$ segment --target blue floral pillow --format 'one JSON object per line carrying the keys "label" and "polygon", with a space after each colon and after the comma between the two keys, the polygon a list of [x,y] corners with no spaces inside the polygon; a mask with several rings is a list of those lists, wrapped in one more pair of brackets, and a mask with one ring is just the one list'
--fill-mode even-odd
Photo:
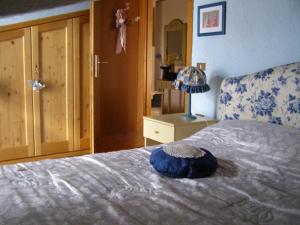
{"label": "blue floral pillow", "polygon": [[222,82],[218,105],[218,119],[223,120],[251,120],[264,121],[297,128],[300,128],[300,62],[268,69],[260,72],[239,77],[229,78],[226,79]]}

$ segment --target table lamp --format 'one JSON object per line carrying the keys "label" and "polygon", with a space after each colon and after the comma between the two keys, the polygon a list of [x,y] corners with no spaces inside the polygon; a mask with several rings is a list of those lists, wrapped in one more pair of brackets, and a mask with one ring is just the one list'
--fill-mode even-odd
{"label": "table lamp", "polygon": [[196,67],[190,66],[186,67],[179,72],[176,79],[173,84],[175,87],[177,89],[188,93],[188,110],[187,114],[182,117],[187,120],[193,120],[197,118],[196,116],[192,115],[191,110],[191,97],[192,93],[201,93],[206,92],[210,90],[210,88],[207,83],[206,78],[206,74],[200,69]]}

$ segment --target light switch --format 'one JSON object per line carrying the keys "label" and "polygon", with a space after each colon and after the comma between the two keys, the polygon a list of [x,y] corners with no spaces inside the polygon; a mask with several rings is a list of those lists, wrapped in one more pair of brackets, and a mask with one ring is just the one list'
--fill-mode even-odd
{"label": "light switch", "polygon": [[197,68],[198,68],[204,71],[206,70],[206,63],[197,63]]}

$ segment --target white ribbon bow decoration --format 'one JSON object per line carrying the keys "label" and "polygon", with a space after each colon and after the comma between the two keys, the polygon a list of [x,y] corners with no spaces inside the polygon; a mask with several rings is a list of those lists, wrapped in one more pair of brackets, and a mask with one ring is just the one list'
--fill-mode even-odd
{"label": "white ribbon bow decoration", "polygon": [[118,33],[116,47],[116,54],[120,54],[122,52],[122,48],[126,54],[126,30],[127,26],[128,12],[130,9],[130,3],[126,3],[126,7],[123,9],[118,9],[115,15],[116,17],[116,28],[118,29]]}

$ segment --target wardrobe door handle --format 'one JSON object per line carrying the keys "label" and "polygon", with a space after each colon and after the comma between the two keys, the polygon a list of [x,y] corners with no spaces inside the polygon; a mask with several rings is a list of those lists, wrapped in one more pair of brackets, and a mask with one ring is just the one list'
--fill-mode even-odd
{"label": "wardrobe door handle", "polygon": [[99,76],[99,65],[100,67],[99,62],[99,55],[95,55],[94,62],[95,76],[95,78],[98,78]]}
{"label": "wardrobe door handle", "polygon": [[91,55],[90,60],[90,64],[91,72],[90,70],[91,76],[94,76],[94,57],[92,53]]}
{"label": "wardrobe door handle", "polygon": [[42,81],[38,80],[29,80],[27,81],[30,86],[31,86],[33,91],[39,91],[45,88],[46,86]]}
{"label": "wardrobe door handle", "polygon": [[107,64],[110,62],[104,61],[100,61],[100,59],[99,55],[95,55],[94,61],[95,77],[96,78],[100,77],[99,76],[100,70],[101,69],[100,64]]}

